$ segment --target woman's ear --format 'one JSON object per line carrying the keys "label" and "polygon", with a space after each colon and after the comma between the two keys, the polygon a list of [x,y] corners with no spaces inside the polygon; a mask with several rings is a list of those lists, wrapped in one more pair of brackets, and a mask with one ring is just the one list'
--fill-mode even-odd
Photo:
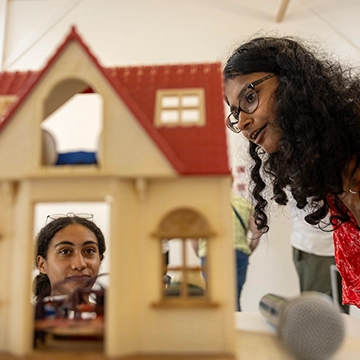
{"label": "woman's ear", "polygon": [[37,258],[37,266],[40,272],[44,274],[48,274],[47,273],[46,258],[45,260],[41,255],[38,255]]}

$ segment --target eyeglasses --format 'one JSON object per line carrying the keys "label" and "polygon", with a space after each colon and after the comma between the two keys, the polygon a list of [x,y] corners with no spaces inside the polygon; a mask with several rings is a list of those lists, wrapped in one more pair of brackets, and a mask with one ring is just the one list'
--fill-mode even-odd
{"label": "eyeglasses", "polygon": [[46,220],[46,224],[47,224],[52,221],[60,218],[71,217],[80,217],[88,220],[93,221],[94,215],[89,213],[76,213],[70,212],[66,214],[51,214],[47,216]]}
{"label": "eyeglasses", "polygon": [[241,111],[245,113],[250,114],[254,112],[257,108],[259,104],[259,99],[256,91],[255,90],[255,86],[275,76],[275,74],[270,74],[250,84],[246,85],[240,93],[239,98],[239,105],[237,109],[231,112],[228,116],[226,120],[226,126],[232,131],[240,134],[241,130],[238,125],[239,121],[239,116]]}

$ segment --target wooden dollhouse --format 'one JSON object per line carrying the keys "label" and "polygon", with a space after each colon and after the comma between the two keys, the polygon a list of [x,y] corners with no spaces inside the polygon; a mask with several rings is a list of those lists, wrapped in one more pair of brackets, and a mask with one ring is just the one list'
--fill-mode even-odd
{"label": "wooden dollhouse", "polygon": [[[33,240],[34,206],[40,202],[89,201],[111,201],[110,227],[110,281],[106,303],[105,355],[121,359],[172,354],[186,357],[199,356],[235,359],[234,288],[229,195],[231,184],[225,131],[221,63],[116,67],[104,68],[83,41],[76,29],[72,30],[41,71],[0,73],[0,280],[0,352],[21,356],[33,353],[34,310],[31,301],[31,276],[33,264]],[[61,161],[52,135],[42,129],[41,122],[75,95],[96,92],[102,99],[102,128],[97,151],[85,160],[66,160]],[[192,296],[185,285],[180,288],[178,296],[167,296],[162,277],[164,269],[162,247],[164,241],[175,239],[184,243],[190,238],[204,238],[208,241],[207,288],[201,296]],[[195,269],[188,266],[184,249],[182,264],[175,269],[186,280]]]}

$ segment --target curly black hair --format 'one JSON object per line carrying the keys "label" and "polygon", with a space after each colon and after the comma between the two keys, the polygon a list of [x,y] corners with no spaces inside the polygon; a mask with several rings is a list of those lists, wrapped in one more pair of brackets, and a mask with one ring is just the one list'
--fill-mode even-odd
{"label": "curly black hair", "polygon": [[255,203],[255,218],[258,229],[268,232],[268,218],[265,211],[268,204],[264,193],[269,185],[272,190],[272,197],[279,205],[286,205],[288,198],[284,189],[289,188],[299,208],[304,208],[308,202],[312,210],[304,219],[312,225],[319,224],[329,211],[328,196],[333,194],[338,215],[335,217],[341,221],[349,221],[349,216],[341,202],[336,195],[343,193],[343,184],[342,175],[346,166],[354,156],[359,164],[360,142],[360,79],[359,72],[345,66],[318,48],[313,49],[302,40],[294,37],[257,37],[242,45],[235,50],[226,63],[223,72],[225,82],[238,76],[258,72],[274,73],[278,77],[279,84],[274,95],[275,101],[276,125],[281,129],[282,135],[279,151],[268,155],[257,145],[250,142],[249,153],[254,162],[251,171],[252,193]]}
{"label": "curly black hair", "polygon": [[[79,216],[65,216],[53,220],[41,229],[36,237],[35,252],[35,264],[37,267],[37,258],[39,255],[46,259],[50,242],[57,232],[58,232],[69,225],[74,224],[79,224],[89,229],[95,236],[98,242],[99,253],[101,262],[103,260],[106,247],[104,236],[101,230],[94,222]],[[46,274],[39,273],[34,280],[33,289],[35,296],[44,295],[50,295],[51,289],[50,280]]]}

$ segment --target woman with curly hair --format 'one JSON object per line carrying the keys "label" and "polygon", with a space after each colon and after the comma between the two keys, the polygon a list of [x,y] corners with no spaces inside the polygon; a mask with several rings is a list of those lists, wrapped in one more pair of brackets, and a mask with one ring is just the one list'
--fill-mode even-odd
{"label": "woman with curly hair", "polygon": [[224,83],[225,99],[229,106],[231,112],[226,121],[227,127],[249,140],[249,154],[253,161],[251,171],[252,193],[255,203],[255,218],[258,229],[268,232],[267,208],[269,199],[267,195],[269,187],[272,201],[285,206],[288,200],[285,189],[289,189],[299,208],[310,207],[311,211],[304,219],[312,225],[318,224],[331,212],[331,222],[333,226],[336,263],[343,280],[343,303],[360,306],[360,115],[360,75],[353,69],[347,69],[327,55],[307,47],[301,40],[289,37],[257,37],[237,48],[228,60],[224,69]]}

